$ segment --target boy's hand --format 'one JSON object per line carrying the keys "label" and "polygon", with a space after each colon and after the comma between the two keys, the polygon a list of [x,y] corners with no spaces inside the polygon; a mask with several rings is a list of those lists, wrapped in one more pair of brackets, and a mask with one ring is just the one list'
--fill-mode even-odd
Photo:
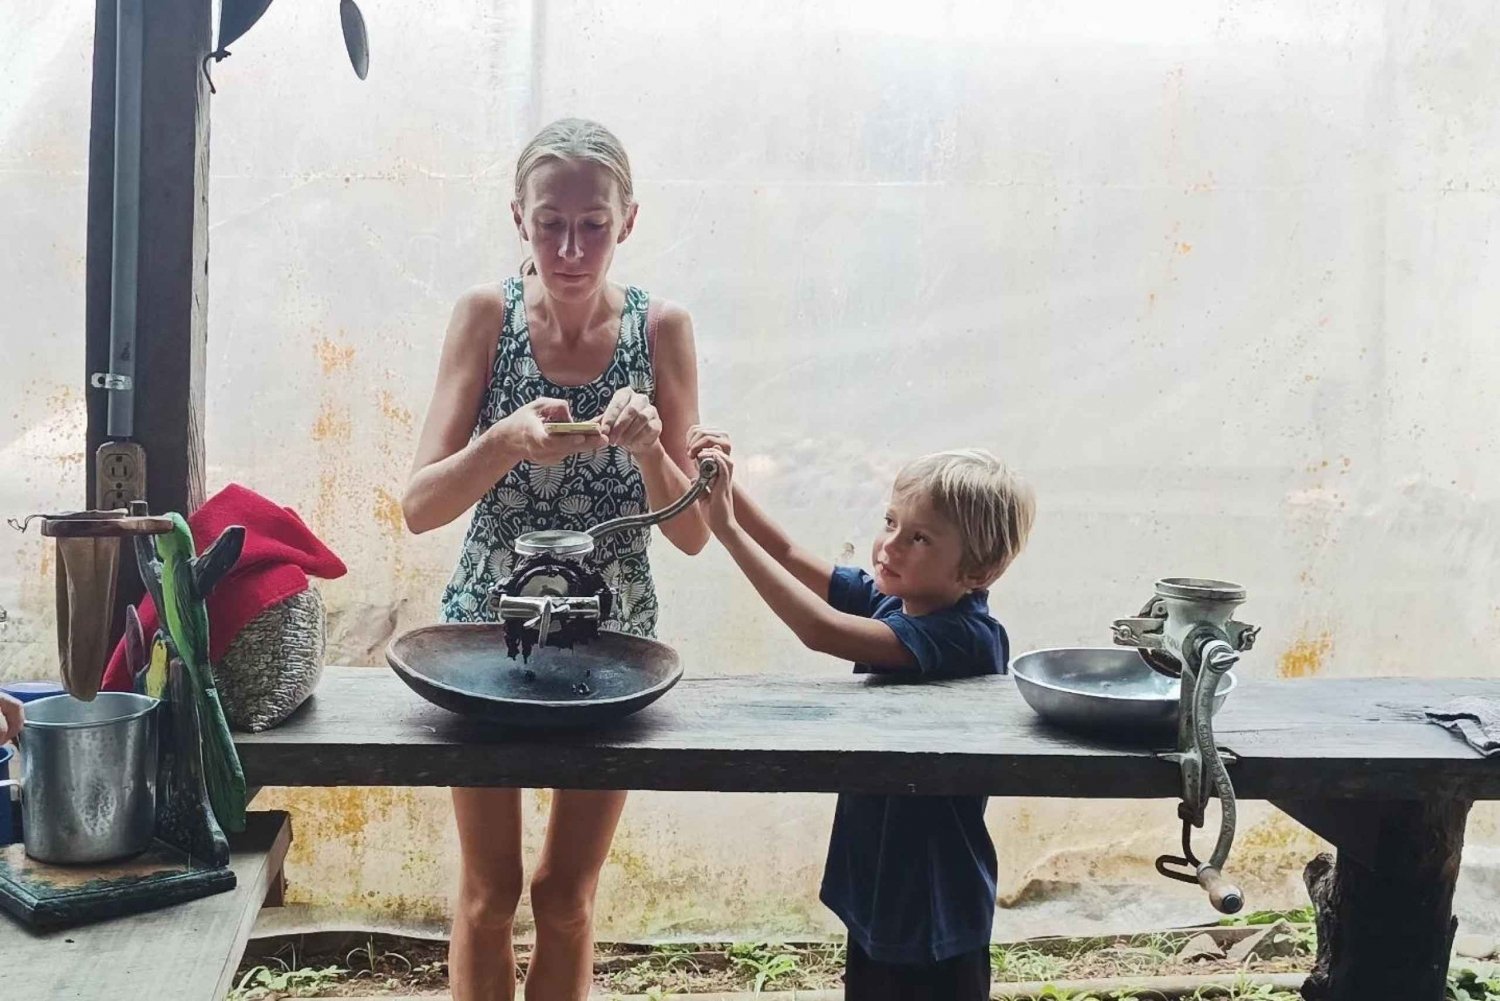
{"label": "boy's hand", "polygon": [[5,693],[0,693],[0,745],[14,739],[24,724],[24,713],[20,701]]}
{"label": "boy's hand", "polygon": [[697,502],[704,507],[705,519],[711,530],[717,533],[736,524],[733,503],[733,463],[727,452],[716,447],[706,446],[701,451],[697,458],[712,459],[717,465],[718,471],[709,484],[707,494]]}
{"label": "boy's hand", "polygon": [[689,458],[696,459],[708,449],[716,449],[727,456],[732,452],[731,442],[727,433],[720,429],[701,425],[693,425],[689,430],[687,436],[687,447]]}

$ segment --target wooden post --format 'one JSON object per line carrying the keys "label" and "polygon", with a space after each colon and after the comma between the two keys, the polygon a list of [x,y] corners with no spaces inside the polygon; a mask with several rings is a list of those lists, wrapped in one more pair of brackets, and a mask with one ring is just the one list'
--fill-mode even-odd
{"label": "wooden post", "polygon": [[1319,939],[1317,961],[1302,990],[1305,1001],[1368,1001],[1373,998],[1398,998],[1404,1001],[1442,1001],[1446,996],[1446,977],[1457,920],[1452,916],[1452,901],[1459,867],[1466,820],[1472,802],[1464,799],[1444,798],[1411,803],[1349,804],[1347,812],[1367,814],[1374,831],[1372,850],[1359,856],[1340,850],[1336,865],[1327,853],[1308,863],[1304,876],[1315,909]]}
{"label": "wooden post", "polygon": [[[151,511],[190,513],[203,500],[203,412],[205,377],[207,282],[208,92],[200,64],[211,46],[211,0],[150,0],[144,3],[142,86],[134,439],[146,449],[147,497]],[[93,373],[108,371],[110,341],[117,0],[96,0],[89,162],[86,273],[85,386]],[[97,478],[92,457],[106,437],[107,390],[88,387],[86,508],[94,506]],[[123,605],[137,601],[142,591],[132,560],[123,559],[115,620],[118,636]]]}

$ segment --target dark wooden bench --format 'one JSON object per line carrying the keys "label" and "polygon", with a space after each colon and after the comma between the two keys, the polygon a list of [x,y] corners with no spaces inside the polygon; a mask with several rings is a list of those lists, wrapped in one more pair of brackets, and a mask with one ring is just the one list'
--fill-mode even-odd
{"label": "dark wooden bench", "polygon": [[[421,700],[385,669],[329,668],[315,697],[282,727],[237,739],[248,782],[256,786],[509,786],[761,792],[854,792],[1081,798],[1176,798],[1178,770],[1143,748],[1077,738],[1041,725],[1008,678],[985,678],[912,686],[828,675],[688,677],[653,707],[604,731],[542,734],[507,732],[448,713]],[[1439,1001],[1452,938],[1451,901],[1467,814],[1472,801],[1500,798],[1500,761],[1487,760],[1423,716],[1423,709],[1458,695],[1497,691],[1498,682],[1412,679],[1262,681],[1244,680],[1216,722],[1220,742],[1239,756],[1231,770],[1240,798],[1271,801],[1339,847],[1338,867],[1311,865],[1308,874],[1322,922],[1321,997]]]}
{"label": "dark wooden bench", "polygon": [[250,813],[244,833],[231,837],[232,864],[237,880],[236,889],[179,905],[71,929],[42,933],[32,932],[13,921],[0,917],[0,996],[7,1001],[81,1001],[150,998],[165,1001],[220,1001],[228,991],[262,903],[279,904],[282,868],[292,832],[285,812],[266,811]]}

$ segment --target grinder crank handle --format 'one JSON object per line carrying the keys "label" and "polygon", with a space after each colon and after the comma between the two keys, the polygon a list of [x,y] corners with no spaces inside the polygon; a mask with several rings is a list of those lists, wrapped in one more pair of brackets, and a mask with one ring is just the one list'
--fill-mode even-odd
{"label": "grinder crank handle", "polygon": [[1197,749],[1202,758],[1209,782],[1220,801],[1222,812],[1218,839],[1207,863],[1196,866],[1197,881],[1209,895],[1211,904],[1221,913],[1234,914],[1242,908],[1244,901],[1242,891],[1223,876],[1221,868],[1226,860],[1236,831],[1237,807],[1232,782],[1219,752],[1213,728],[1214,697],[1222,677],[1238,660],[1238,653],[1223,641],[1218,639],[1207,642],[1200,652],[1202,668],[1194,695]]}
{"label": "grinder crank handle", "polygon": [[691,505],[706,491],[709,484],[718,473],[718,464],[711,458],[700,458],[698,478],[685,494],[670,504],[656,511],[625,516],[604,522],[588,530],[587,534],[595,540],[621,530],[654,526],[675,516]]}
{"label": "grinder crank handle", "polygon": [[1220,870],[1210,865],[1203,865],[1197,869],[1197,880],[1201,887],[1208,893],[1211,905],[1220,913],[1233,915],[1243,908],[1244,898],[1240,889],[1225,878]]}

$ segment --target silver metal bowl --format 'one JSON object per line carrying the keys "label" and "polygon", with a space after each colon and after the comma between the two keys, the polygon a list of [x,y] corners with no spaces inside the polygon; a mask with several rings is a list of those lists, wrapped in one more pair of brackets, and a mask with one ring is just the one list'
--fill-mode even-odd
{"label": "silver metal bowl", "polygon": [[[1010,670],[1024,699],[1045,720],[1074,729],[1125,735],[1138,732],[1156,735],[1175,729],[1179,714],[1179,681],[1153,670],[1132,647],[1103,647],[1095,648],[1055,648],[1027,652],[1012,659]],[[1213,705],[1216,714],[1237,682],[1232,671],[1222,677]]]}

